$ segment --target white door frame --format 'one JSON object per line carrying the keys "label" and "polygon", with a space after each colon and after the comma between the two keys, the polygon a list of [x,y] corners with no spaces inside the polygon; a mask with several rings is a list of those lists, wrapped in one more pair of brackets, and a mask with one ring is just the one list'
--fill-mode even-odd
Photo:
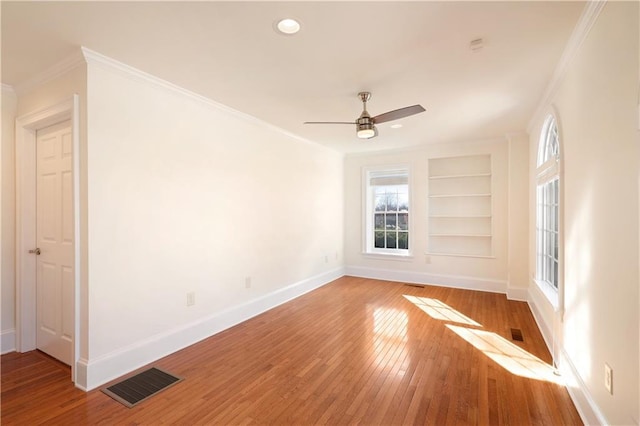
{"label": "white door frame", "polygon": [[80,250],[79,165],[79,98],[77,94],[61,102],[41,110],[16,118],[16,300],[16,347],[18,352],[26,352],[36,349],[36,258],[34,254],[29,254],[28,250],[36,248],[36,131],[65,120],[71,120],[73,147],[73,172],[74,270],[74,299],[71,380],[76,383],[76,366],[79,355],[79,317]]}

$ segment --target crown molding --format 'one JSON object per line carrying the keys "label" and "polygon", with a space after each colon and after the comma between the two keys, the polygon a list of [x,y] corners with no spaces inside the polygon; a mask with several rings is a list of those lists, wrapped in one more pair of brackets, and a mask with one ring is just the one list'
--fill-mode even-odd
{"label": "crown molding", "polygon": [[15,86],[15,92],[19,95],[25,94],[42,85],[84,64],[84,59],[79,49],[72,54],[29,79]]}
{"label": "crown molding", "polygon": [[96,65],[115,72],[143,83],[149,84],[190,99],[210,108],[227,113],[239,119],[281,134],[287,137],[313,146],[322,148],[339,154],[339,152],[307,139],[253,116],[234,109],[218,102],[155,76],[84,47],[81,47],[82,54],[87,64]]}
{"label": "crown molding", "polygon": [[540,100],[536,109],[527,126],[527,130],[530,135],[536,123],[555,95],[559,87],[565,76],[568,67],[592,28],[608,0],[596,0],[587,2],[579,19],[568,41],[552,76]]}

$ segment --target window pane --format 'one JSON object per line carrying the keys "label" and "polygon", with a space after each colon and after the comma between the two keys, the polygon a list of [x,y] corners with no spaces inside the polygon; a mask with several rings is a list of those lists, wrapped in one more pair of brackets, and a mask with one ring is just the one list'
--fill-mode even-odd
{"label": "window pane", "polygon": [[387,196],[387,211],[397,211],[398,203],[398,198],[397,193],[388,193]]}
{"label": "window pane", "polygon": [[408,211],[409,209],[409,203],[408,194],[406,193],[399,193],[398,196],[398,211]]}
{"label": "window pane", "polygon": [[387,232],[386,235],[386,247],[392,249],[393,249],[397,248],[396,243],[396,232]]}
{"label": "window pane", "polygon": [[375,199],[375,211],[385,211],[385,196],[383,195],[377,195]]}
{"label": "window pane", "polygon": [[551,203],[552,198],[553,200],[553,193],[552,195],[553,187],[548,183],[544,186],[545,190],[545,198],[544,202],[546,206],[549,206]]}
{"label": "window pane", "polygon": [[539,280],[540,279],[543,277],[543,261],[542,263],[543,256],[539,253],[542,253],[539,251],[537,256],[536,269],[536,276]]}
{"label": "window pane", "polygon": [[382,230],[385,228],[384,221],[384,214],[382,214],[378,213],[374,215],[374,229],[377,230]]}
{"label": "window pane", "polygon": [[408,230],[408,214],[404,213],[400,213],[399,215],[398,213],[398,229],[403,230]]}
{"label": "window pane", "polygon": [[396,218],[396,214],[394,213],[388,213],[384,216],[386,216],[386,229],[389,230],[395,230],[397,221]]}
{"label": "window pane", "polygon": [[385,236],[383,231],[376,231],[374,234],[374,247],[377,248],[384,248],[385,246]]}
{"label": "window pane", "polygon": [[408,249],[408,233],[406,232],[399,232],[398,235],[398,248],[401,249]]}

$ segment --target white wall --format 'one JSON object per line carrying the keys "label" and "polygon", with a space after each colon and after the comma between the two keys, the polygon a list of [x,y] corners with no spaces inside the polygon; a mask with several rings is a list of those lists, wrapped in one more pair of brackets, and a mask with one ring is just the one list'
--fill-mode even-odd
{"label": "white wall", "polygon": [[[532,284],[532,304],[540,319],[548,340],[555,323],[564,363],[561,367],[568,377],[577,375],[577,383],[570,383],[573,392],[581,392],[599,419],[609,424],[633,424],[639,421],[638,281],[638,166],[639,148],[637,143],[638,25],[638,2],[609,2],[604,7],[594,25],[567,68],[566,73],[550,103],[558,113],[563,164],[564,205],[564,319],[561,312],[554,317],[554,311]],[[613,367],[613,395],[609,395],[604,386],[604,363]],[[539,116],[531,134],[532,148],[537,144],[543,118]],[[535,237],[531,242],[531,274],[534,270]],[[535,156],[531,155],[531,164],[534,168]]]}
{"label": "white wall", "polygon": [[531,211],[529,203],[529,146],[528,133],[508,134],[509,169],[508,190],[508,288],[507,293],[512,299],[526,300],[526,291],[529,282],[528,273],[528,252],[529,248],[528,241],[529,211]]}
{"label": "white wall", "polygon": [[[120,64],[113,65],[101,58],[88,64],[88,157],[89,349],[85,359],[88,389],[146,363],[343,274],[343,156],[329,149],[288,136],[273,127],[167,85]],[[195,306],[186,306],[187,292],[195,292]],[[246,278],[251,277],[251,288],[246,288]]]}
{"label": "white wall", "polygon": [[[508,254],[509,150],[507,138],[501,140],[431,145],[420,150],[367,154],[347,155],[345,163],[345,259],[348,274],[395,280],[446,285],[507,293],[510,275]],[[493,166],[492,176],[493,204],[493,258],[484,258],[426,255],[428,227],[427,213],[428,173],[427,167],[429,158],[467,155],[491,153]],[[412,225],[410,243],[413,258],[408,261],[386,260],[363,254],[362,168],[375,165],[392,165],[409,163],[411,176],[411,205]],[[526,274],[526,253],[514,253],[513,274],[515,278]],[[519,144],[514,150],[527,161],[527,142],[525,137],[515,137],[514,144]],[[527,178],[525,173],[512,176],[513,190],[526,186]],[[519,294],[523,293],[522,286],[528,283],[514,281],[512,286],[521,288]],[[527,223],[527,210],[519,212],[525,216],[524,223]],[[516,271],[518,265],[523,265],[524,271]],[[526,229],[517,224],[514,229]]]}
{"label": "white wall", "polygon": [[1,149],[0,153],[1,157],[1,227],[0,231],[2,236],[1,257],[1,288],[0,347],[2,354],[15,350],[15,160],[14,137],[16,110],[16,96],[13,90],[2,85]]}

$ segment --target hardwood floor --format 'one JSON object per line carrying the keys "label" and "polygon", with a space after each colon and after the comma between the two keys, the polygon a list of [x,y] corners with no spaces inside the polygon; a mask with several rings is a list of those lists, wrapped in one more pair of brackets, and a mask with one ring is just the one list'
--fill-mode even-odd
{"label": "hardwood floor", "polygon": [[[98,390],[85,393],[72,387],[69,368],[36,351],[23,354],[11,353],[1,357],[1,424],[183,424],[366,424],[371,425],[410,424],[574,425],[582,423],[564,387],[552,382],[558,378],[551,373],[551,359],[526,303],[508,301],[504,295],[428,286],[422,288],[403,284],[348,277],[343,278],[152,364],[186,379],[130,410]],[[523,330],[524,342],[511,341],[511,328]]]}

